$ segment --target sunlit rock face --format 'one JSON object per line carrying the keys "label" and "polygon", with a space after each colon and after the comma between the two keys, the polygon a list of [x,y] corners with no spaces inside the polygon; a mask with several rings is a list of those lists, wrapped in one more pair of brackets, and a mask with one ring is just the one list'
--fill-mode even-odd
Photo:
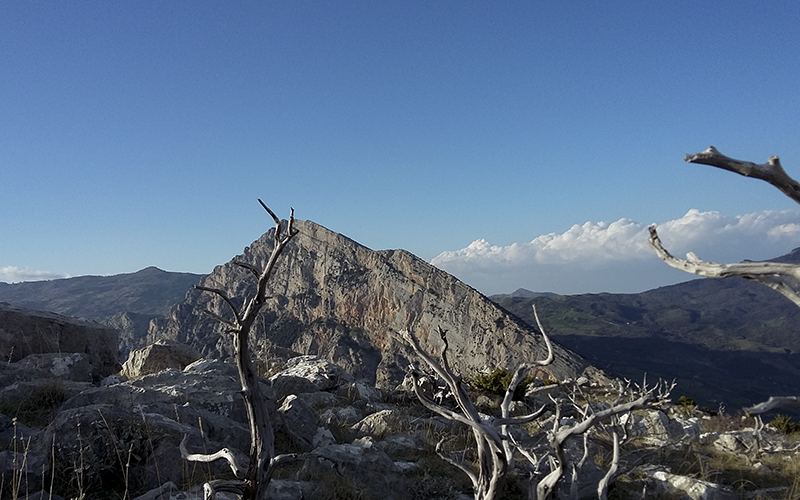
{"label": "sunlit rock face", "polygon": [[[515,367],[518,363],[545,357],[545,344],[538,333],[470,287],[406,251],[400,250],[373,251],[345,237],[310,221],[294,221],[299,233],[284,251],[269,282],[267,304],[261,311],[251,342],[260,362],[274,357],[287,349],[302,354],[317,354],[339,365],[356,377],[367,379],[384,388],[400,383],[411,359],[417,361],[409,349],[398,340],[396,332],[408,328],[419,336],[424,347],[437,356],[444,345],[434,329],[440,327],[447,331],[449,361],[455,370],[467,377],[494,367]],[[229,306],[216,294],[194,290],[188,293],[185,301],[173,307],[166,321],[152,322],[147,342],[166,338],[190,345],[205,355],[228,357],[232,351],[232,343],[224,325],[203,312],[207,310],[225,318],[233,318]],[[271,253],[274,230],[270,230],[230,262],[220,266],[202,280],[201,286],[222,289],[239,308],[255,291],[256,278],[249,271],[232,263],[239,260],[263,268]],[[575,354],[554,345],[556,358],[543,375],[561,379],[573,377],[585,367],[585,362]]]}

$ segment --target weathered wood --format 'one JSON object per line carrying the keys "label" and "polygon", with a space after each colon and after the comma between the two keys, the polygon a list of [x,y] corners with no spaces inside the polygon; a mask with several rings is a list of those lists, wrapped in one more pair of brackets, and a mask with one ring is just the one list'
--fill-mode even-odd
{"label": "weathered wood", "polygon": [[[650,235],[648,242],[662,261],[674,268],[690,273],[710,278],[721,278],[737,276],[754,281],[773,289],[800,307],[800,266],[793,264],[769,262],[746,262],[731,264],[724,264],[702,261],[694,253],[689,253],[686,260],[676,258],[664,248],[658,235],[655,225],[650,225],[649,230]],[[734,159],[721,154],[715,147],[711,146],[703,152],[685,156],[684,161],[712,166],[748,177],[764,180],[778,189],[795,202],[800,203],[800,183],[788,175],[783,168],[778,156],[771,156],[766,164],[756,164],[752,162]],[[794,397],[771,397],[766,401],[745,410],[752,414],[759,414],[780,406],[796,405],[800,406],[800,398]]]}
{"label": "weathered wood", "polygon": [[693,253],[689,253],[686,260],[676,258],[664,248],[658,235],[655,225],[650,225],[649,230],[650,235],[648,242],[662,261],[674,268],[700,276],[711,278],[740,277],[760,283],[773,289],[780,293],[800,308],[800,292],[794,288],[793,284],[800,284],[800,266],[793,264],[769,262],[747,262],[728,264],[720,264],[701,260]]}
{"label": "weathered wood", "polygon": [[293,227],[294,213],[292,208],[284,233],[280,219],[259,198],[259,202],[275,222],[274,245],[268,261],[263,270],[259,271],[255,266],[248,264],[236,263],[250,271],[258,280],[255,295],[248,299],[243,313],[238,309],[221,289],[196,286],[200,290],[216,294],[226,302],[234,315],[235,323],[224,319],[212,313],[214,317],[230,328],[234,335],[234,352],[250,429],[250,445],[248,466],[245,471],[238,463],[228,449],[224,449],[209,455],[190,455],[185,453],[185,443],[182,443],[182,453],[187,460],[206,462],[222,458],[227,460],[238,480],[230,481],[218,480],[205,484],[206,496],[213,495],[214,491],[226,491],[237,492],[245,500],[266,500],[268,487],[275,467],[279,464],[297,458],[296,454],[275,456],[274,447],[274,434],[263,396],[259,388],[257,374],[250,355],[249,334],[257,318],[259,311],[266,303],[266,289],[273,270],[282,251],[298,231]]}
{"label": "weathered wood", "polygon": [[782,167],[778,156],[771,156],[766,164],[756,164],[752,162],[734,159],[720,153],[714,146],[711,146],[703,152],[685,156],[684,160],[691,163],[703,164],[719,168],[745,176],[763,180],[777,188],[796,202],[800,204],[800,183],[789,176]]}
{"label": "weathered wood", "polygon": [[[551,468],[551,472],[540,481],[536,490],[538,500],[546,500],[553,491],[556,484],[563,474],[564,470],[564,454],[563,447],[565,442],[569,437],[584,434],[591,428],[612,417],[637,410],[661,406],[669,402],[670,394],[676,382],[668,383],[660,382],[649,389],[645,382],[637,392],[638,397],[626,403],[618,403],[604,410],[586,416],[581,422],[568,426],[560,426],[560,412],[558,404],[552,430],[548,432],[548,441],[555,454],[555,467]],[[626,388],[621,388],[621,396],[626,392]]]}
{"label": "weathered wood", "polygon": [[[702,261],[694,253],[689,253],[686,260],[676,258],[664,248],[658,235],[655,225],[650,225],[649,230],[649,244],[663,261],[672,267],[686,272],[709,278],[722,278],[736,276],[760,283],[780,293],[800,308],[800,266],[794,264],[765,262],[747,262],[731,264],[724,264]],[[708,165],[749,177],[763,180],[776,187],[793,200],[800,203],[800,184],[786,173],[777,156],[771,156],[766,164],[760,164],[734,159],[721,154],[715,147],[711,146],[706,150],[700,153],[688,155],[684,158],[686,162]]]}
{"label": "weathered wood", "polygon": [[224,448],[212,454],[190,454],[186,448],[186,442],[189,436],[185,434],[179,446],[180,453],[183,460],[206,463],[215,461],[219,459],[225,459],[228,463],[235,477],[242,478],[245,470],[244,466],[241,464],[242,460],[238,457],[228,448]]}
{"label": "weathered wood", "polygon": [[800,397],[794,396],[778,397],[772,396],[766,401],[745,409],[745,412],[751,415],[759,415],[770,411],[776,408],[789,407],[795,407],[800,406]]}
{"label": "weathered wood", "polygon": [[[436,452],[444,459],[466,474],[473,486],[475,500],[492,500],[498,497],[505,475],[515,467],[514,454],[518,451],[530,462],[532,477],[536,475],[543,460],[550,457],[550,472],[535,485],[531,482],[531,496],[535,490],[538,500],[547,499],[564,473],[564,443],[570,436],[584,434],[602,421],[637,409],[648,408],[666,403],[674,384],[661,383],[649,389],[644,383],[640,389],[632,392],[629,386],[620,386],[620,396],[612,407],[592,414],[588,408],[582,410],[584,420],[571,426],[560,426],[560,407],[556,404],[553,428],[548,434],[549,451],[537,456],[536,452],[522,448],[514,439],[509,426],[530,422],[544,413],[545,406],[527,416],[511,417],[510,408],[514,392],[531,368],[552,364],[554,357],[551,344],[534,307],[534,315],[547,347],[547,354],[543,359],[520,365],[515,372],[501,403],[501,417],[488,420],[479,414],[459,376],[452,371],[447,360],[448,350],[446,331],[437,330],[444,343],[440,363],[422,348],[416,336],[408,330],[400,332],[401,339],[410,345],[419,358],[446,383],[456,401],[457,410],[449,409],[435,402],[421,391],[419,372],[412,366],[410,373],[414,383],[414,390],[421,403],[430,410],[450,420],[468,425],[474,436],[477,459],[472,463],[455,460],[442,450],[442,441],[437,445]],[[605,491],[616,473],[619,459],[618,438],[615,432],[617,444],[612,470],[607,474],[598,491]],[[622,402],[626,398],[631,398],[629,402]]]}

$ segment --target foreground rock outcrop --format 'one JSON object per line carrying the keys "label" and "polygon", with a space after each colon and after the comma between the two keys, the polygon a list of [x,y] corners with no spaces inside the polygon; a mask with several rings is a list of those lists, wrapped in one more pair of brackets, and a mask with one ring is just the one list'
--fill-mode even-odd
{"label": "foreground rock outcrop", "polygon": [[[403,250],[374,251],[310,221],[295,221],[295,227],[300,231],[283,253],[268,286],[269,303],[262,311],[252,341],[261,360],[273,357],[277,349],[287,349],[296,354],[315,354],[339,365],[357,378],[367,379],[381,387],[392,387],[401,381],[412,357],[409,350],[396,339],[396,332],[408,328],[416,332],[426,349],[439,353],[443,345],[433,329],[441,327],[447,330],[451,359],[456,370],[468,377],[499,367],[510,367],[542,356],[545,350],[541,336],[533,329],[457,279]],[[231,354],[230,340],[219,322],[203,314],[204,309],[223,317],[231,317],[226,303],[214,294],[191,290],[184,302],[173,307],[166,321],[153,323],[147,338],[150,343],[163,339],[174,340],[191,346],[207,356],[225,358]],[[222,290],[238,304],[254,291],[255,281],[248,270],[234,264],[237,260],[263,267],[271,249],[273,239],[271,230],[227,264],[218,267],[201,281],[201,285]],[[574,378],[587,365],[579,356],[557,346],[555,363],[547,367],[546,376],[556,379]]]}
{"label": "foreground rock outcrop", "polygon": [[[21,308],[0,302],[0,359],[4,362],[15,362],[32,355],[41,358],[30,363],[51,372],[51,376],[60,377],[74,371],[70,366],[80,363],[84,366],[83,372],[90,381],[97,381],[120,370],[119,360],[118,335],[117,331],[95,322],[63,316],[58,314]],[[51,354],[42,358],[42,354]]]}
{"label": "foreground rock outcrop", "polygon": [[[242,456],[249,448],[249,430],[236,367],[218,360],[200,359],[181,369],[169,368],[131,380],[111,376],[98,385],[51,380],[45,393],[35,382],[14,384],[0,393],[0,474],[6,486],[23,477],[22,494],[50,489],[63,498],[75,498],[86,492],[88,499],[122,497],[154,500],[168,493],[172,499],[200,499],[203,481],[231,474],[224,463],[202,464],[183,461],[178,447],[183,440],[190,453],[210,453],[225,447]],[[380,390],[364,380],[357,380],[344,369],[316,356],[304,355],[284,361],[274,359],[274,374],[258,381],[275,431],[277,453],[300,453],[298,460],[278,468],[269,497],[284,500],[347,498],[410,500],[433,498],[460,500],[469,498],[471,487],[464,474],[438,457],[434,451],[438,443],[459,454],[470,453],[471,436],[465,425],[446,420],[423,407],[404,385],[390,391]],[[622,448],[620,475],[612,489],[615,498],[642,498],[660,494],[675,498],[787,498],[793,474],[800,471],[799,443],[769,428],[758,431],[739,417],[710,417],[689,407],[645,410],[626,415],[619,421],[627,429]],[[514,441],[538,454],[547,451],[546,432],[553,427],[555,404],[559,405],[562,426],[582,417],[585,406],[567,404],[578,392],[598,411],[615,398],[618,383],[591,366],[576,380],[534,387],[512,407],[512,415],[526,414],[545,404],[549,410],[534,424],[514,428]],[[578,435],[566,442],[564,458],[570,468],[579,464],[577,478],[568,473],[559,481],[554,498],[596,498],[596,485],[609,466],[609,435],[599,427],[585,444]],[[546,469],[532,476],[524,468],[525,458],[518,456],[520,467],[509,474],[502,498],[526,498],[531,479],[540,480]],[[18,398],[52,406],[52,415],[43,421],[28,422],[18,406],[5,404],[11,391]],[[497,417],[499,395],[472,393],[486,420]],[[30,373],[27,364],[4,363],[10,371]],[[725,464],[726,471],[703,475],[712,463]],[[455,404],[446,395],[444,405]]]}

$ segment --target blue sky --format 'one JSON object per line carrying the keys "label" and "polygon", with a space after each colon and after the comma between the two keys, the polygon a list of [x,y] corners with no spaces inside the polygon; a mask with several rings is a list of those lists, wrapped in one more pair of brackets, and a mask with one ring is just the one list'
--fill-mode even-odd
{"label": "blue sky", "polygon": [[[687,220],[718,221],[722,228],[757,219],[762,222],[702,240],[675,230],[672,248],[700,245],[704,259],[770,258],[800,246],[800,216],[795,205],[770,186],[707,167],[685,164],[682,157],[714,145],[730,156],[760,162],[779,154],[790,175],[800,173],[800,49],[800,4],[793,2],[187,2],[2,2],[0,10],[0,281],[129,272],[153,265],[167,270],[206,273],[235,255],[272,225],[255,200],[260,197],[282,216],[293,206],[298,218],[312,220],[374,249],[404,248],[452,272],[487,294],[523,288],[561,292],[638,291],[687,278],[647,255],[625,253],[640,240],[630,236],[652,222],[684,227]],[[599,239],[618,221],[629,236],[594,252],[572,251],[592,234]],[[563,245],[564,260],[532,256],[531,243],[546,234]],[[517,244],[530,250],[516,261],[505,251]],[[480,264],[469,253],[485,241]],[[583,238],[567,238],[574,226],[585,229]],[[685,219],[691,209],[707,216]],[[644,268],[625,271],[634,259]]]}

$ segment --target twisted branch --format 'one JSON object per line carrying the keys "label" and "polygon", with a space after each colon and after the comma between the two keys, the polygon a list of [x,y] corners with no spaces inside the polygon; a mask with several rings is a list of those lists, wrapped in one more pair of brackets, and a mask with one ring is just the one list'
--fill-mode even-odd
{"label": "twisted branch", "polygon": [[230,448],[224,448],[213,454],[190,454],[186,447],[186,442],[188,438],[188,434],[184,434],[183,438],[179,445],[179,449],[181,453],[181,457],[188,461],[207,463],[215,461],[219,459],[225,459],[228,463],[233,473],[236,478],[243,479],[246,468],[240,464],[244,457],[238,456]]}
{"label": "twisted branch", "polygon": [[[194,288],[198,290],[214,293],[223,299],[232,311],[233,312],[236,323],[237,326],[241,326],[241,316],[238,308],[234,304],[224,291],[218,288],[214,288],[197,285],[194,285]],[[212,313],[208,315],[210,315],[216,319],[220,317],[217,315]],[[220,320],[227,324],[231,326],[231,322],[224,320]]]}
{"label": "twisted branch", "polygon": [[514,453],[515,447],[508,431],[508,425],[528,423],[544,413],[544,406],[531,414],[519,417],[510,417],[510,405],[515,389],[530,369],[537,366],[544,366],[553,362],[554,358],[551,344],[534,309],[536,320],[547,347],[547,356],[541,360],[522,364],[517,368],[506,392],[502,405],[501,419],[484,419],[475,407],[461,378],[453,372],[448,360],[448,344],[445,329],[436,328],[443,343],[440,363],[422,348],[416,336],[408,330],[399,331],[400,338],[411,346],[417,355],[447,384],[457,403],[459,411],[454,411],[434,402],[422,392],[419,382],[419,372],[411,365],[410,374],[414,383],[414,391],[421,403],[430,410],[452,421],[463,423],[471,428],[476,442],[477,460],[474,468],[465,463],[456,461],[441,451],[442,441],[437,446],[437,453],[445,460],[454,465],[467,475],[472,483],[476,500],[490,500],[496,498],[501,484],[507,471],[514,467]]}
{"label": "twisted branch", "polygon": [[700,260],[694,253],[689,253],[686,260],[676,258],[664,248],[657,233],[655,225],[650,225],[649,230],[650,235],[648,242],[660,259],[673,268],[697,275],[710,278],[722,278],[736,276],[760,283],[780,293],[800,308],[800,293],[789,283],[790,279],[800,284],[800,266],[786,263],[764,262],[746,262],[730,264],[722,264]]}

